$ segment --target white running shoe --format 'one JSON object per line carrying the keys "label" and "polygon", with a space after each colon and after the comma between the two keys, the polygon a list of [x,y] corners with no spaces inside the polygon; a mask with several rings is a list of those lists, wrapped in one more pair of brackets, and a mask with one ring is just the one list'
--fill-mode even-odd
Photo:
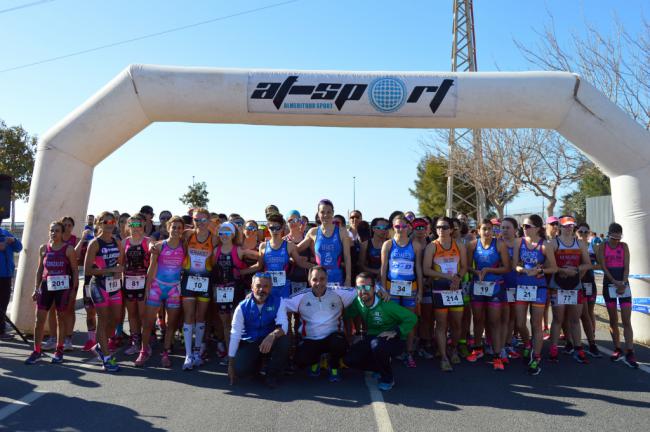
{"label": "white running shoe", "polygon": [[74,350],[74,348],[72,342],[72,338],[70,337],[66,337],[64,341],[64,351],[69,352]]}
{"label": "white running shoe", "polygon": [[41,349],[45,351],[50,351],[55,349],[57,342],[55,337],[50,336],[45,340],[42,342]]}
{"label": "white running shoe", "polygon": [[194,351],[192,355],[193,368],[194,367],[196,367],[197,368],[203,365],[203,361],[201,357],[201,355],[199,351]]}
{"label": "white running shoe", "polygon": [[193,368],[193,356],[191,355],[187,355],[185,358],[182,368],[182,370],[192,370]]}

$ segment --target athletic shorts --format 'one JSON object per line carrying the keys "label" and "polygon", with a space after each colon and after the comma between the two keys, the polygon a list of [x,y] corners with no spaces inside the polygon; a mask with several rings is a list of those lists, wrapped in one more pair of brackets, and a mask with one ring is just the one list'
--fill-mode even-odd
{"label": "athletic shorts", "polygon": [[278,296],[282,298],[286,298],[290,297],[291,289],[290,283],[286,283],[285,285],[281,286],[273,286],[272,289],[272,294],[276,296]]}
{"label": "athletic shorts", "polygon": [[474,294],[474,284],[472,281],[472,287],[470,292],[471,304],[483,304],[487,303],[491,307],[497,307],[503,304],[507,303],[507,294],[504,288],[503,283],[496,283],[494,287],[494,291],[492,296],[478,295]]}
{"label": "athletic shorts", "polygon": [[[575,296],[576,298],[577,304],[585,304],[587,299],[584,295],[583,288],[571,290],[562,290],[566,292],[564,301],[566,302],[570,301],[568,296]],[[560,299],[558,290],[554,289],[550,289],[550,295],[551,305],[555,307],[556,306],[562,306],[558,303]],[[564,304],[567,305],[571,305],[573,304]]]}
{"label": "athletic shorts", "polygon": [[200,276],[208,279],[208,283],[206,291],[200,292],[187,289],[189,277],[188,273],[183,272],[181,278],[181,295],[183,299],[190,298],[195,298],[201,302],[209,302],[212,297],[210,286],[210,276]]}
{"label": "athletic shorts", "polygon": [[632,298],[630,289],[628,284],[626,284],[626,289],[629,293],[629,296],[621,297],[611,297],[609,291],[609,282],[605,279],[603,287],[603,295],[606,307],[610,308],[614,308],[617,306],[617,302],[620,307],[632,307]]}
{"label": "athletic shorts", "polygon": [[432,281],[429,279],[425,279],[423,289],[423,293],[422,297],[421,304],[432,304],[433,302],[433,298]]}
{"label": "athletic shorts", "polygon": [[[530,304],[534,306],[545,307],[547,299],[548,294],[548,290],[546,286],[536,286],[536,296],[534,299],[526,300],[517,300],[517,303],[524,304]],[[522,286],[517,286],[516,296],[519,292]]]}
{"label": "athletic shorts", "polygon": [[[405,296],[401,296],[391,295],[391,301],[403,307],[408,308],[415,308],[417,304],[417,282],[413,281],[412,286],[411,293],[416,295]],[[391,281],[387,281],[386,291],[390,294],[391,288]]]}
{"label": "athletic shorts", "polygon": [[104,289],[103,283],[97,283],[96,279],[93,278],[90,282],[89,289],[90,297],[95,308],[100,308],[107,307],[115,305],[122,305],[122,294],[121,289],[111,293],[109,293]]}
{"label": "athletic shorts", "polygon": [[433,303],[434,309],[439,310],[446,310],[452,312],[463,312],[464,308],[464,295],[462,289],[457,290],[458,295],[463,299],[463,305],[451,306],[445,305],[441,291],[450,291],[451,281],[444,279],[437,279],[433,281],[432,296]]}
{"label": "athletic shorts", "polygon": [[47,311],[51,308],[53,304],[56,305],[56,310],[62,313],[66,309],[71,299],[71,295],[73,291],[72,288],[64,290],[52,291],[48,291],[46,281],[42,281],[37,293],[36,305],[38,310],[42,310]]}
{"label": "athletic shorts", "polygon": [[128,282],[125,275],[122,282],[122,294],[124,299],[128,301],[144,301],[145,297],[145,288],[139,289],[129,289]]}
{"label": "athletic shorts", "polygon": [[222,313],[232,313],[237,305],[245,298],[245,291],[243,287],[240,283],[231,283],[229,284],[217,284],[213,285],[212,290],[214,296],[213,300],[216,305],[219,312]]}
{"label": "athletic shorts", "polygon": [[158,308],[164,304],[169,309],[177,309],[181,307],[180,285],[177,283],[168,284],[154,280],[151,284],[148,297],[147,295],[146,305]]}
{"label": "athletic shorts", "polygon": [[590,304],[594,304],[596,302],[597,294],[597,286],[594,280],[590,281],[583,281],[582,283],[583,291],[583,295],[586,300],[586,303]]}

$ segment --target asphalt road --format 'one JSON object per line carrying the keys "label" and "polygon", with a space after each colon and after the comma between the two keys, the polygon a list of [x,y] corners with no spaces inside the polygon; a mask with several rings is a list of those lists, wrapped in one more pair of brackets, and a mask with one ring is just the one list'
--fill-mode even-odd
{"label": "asphalt road", "polygon": [[[645,366],[639,370],[630,369],[621,362],[613,363],[606,357],[581,366],[564,355],[558,364],[543,363],[541,375],[529,377],[521,361],[513,363],[505,372],[495,372],[485,363],[463,363],[452,373],[440,373],[436,362],[418,359],[418,368],[408,369],[396,362],[396,386],[390,392],[380,393],[371,378],[361,372],[345,370],[343,382],[330,384],[324,375],[319,379],[308,378],[304,372],[284,377],[279,388],[272,390],[255,381],[243,381],[232,388],[228,383],[225,367],[212,360],[201,369],[189,372],[181,371],[180,343],[173,359],[175,368],[168,370],[157,367],[159,357],[156,353],[145,369],[132,368],[132,358],[117,354],[124,369],[114,376],[102,372],[95,359],[78,349],[66,356],[65,364],[53,365],[47,360],[33,366],[22,365],[32,348],[16,339],[0,343],[0,430],[110,431],[153,430],[196,431],[229,430],[258,431],[347,431],[515,430],[604,430],[647,431],[650,421],[650,349],[636,347],[638,360]],[[598,344],[605,348],[612,346],[600,327]],[[84,338],[79,331],[74,344],[81,345]],[[83,310],[77,323],[83,324]]]}

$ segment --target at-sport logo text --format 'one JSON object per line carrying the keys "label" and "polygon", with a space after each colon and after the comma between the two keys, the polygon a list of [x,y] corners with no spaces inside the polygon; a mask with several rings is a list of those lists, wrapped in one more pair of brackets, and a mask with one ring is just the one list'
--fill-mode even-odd
{"label": "at-sport logo text", "polygon": [[[333,101],[339,112],[348,101],[359,101],[366,92],[369,84],[337,83],[320,83],[313,85],[297,85],[298,75],[290,75],[282,82],[259,82],[251,95],[251,99],[266,100],[272,100],[275,107],[280,110],[285,99],[289,95],[297,95],[306,96],[315,101]],[[411,91],[405,103],[418,103],[423,95],[432,95],[429,104],[431,112],[435,114],[450,89],[454,84],[454,79],[445,79],[438,85],[417,85]]]}

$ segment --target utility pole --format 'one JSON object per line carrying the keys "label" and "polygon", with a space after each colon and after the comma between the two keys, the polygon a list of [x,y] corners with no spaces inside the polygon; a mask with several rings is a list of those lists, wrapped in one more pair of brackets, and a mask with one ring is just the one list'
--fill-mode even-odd
{"label": "utility pole", "polygon": [[357,177],[353,176],[353,206],[352,211],[356,210],[356,178]]}
{"label": "utility pole", "polygon": [[[479,222],[486,215],[485,200],[485,194],[480,184],[474,184],[476,193],[469,196],[460,196],[455,188],[455,183],[466,183],[466,180],[456,174],[454,164],[455,155],[460,151],[473,151],[475,169],[481,169],[483,161],[482,155],[481,134],[479,129],[449,129],[449,164],[447,181],[446,210],[447,216],[452,217],[454,211],[462,202],[472,208],[473,212],[472,216]],[[473,9],[473,0],[453,0],[453,34],[451,64],[451,72],[477,72],[477,67]]]}

